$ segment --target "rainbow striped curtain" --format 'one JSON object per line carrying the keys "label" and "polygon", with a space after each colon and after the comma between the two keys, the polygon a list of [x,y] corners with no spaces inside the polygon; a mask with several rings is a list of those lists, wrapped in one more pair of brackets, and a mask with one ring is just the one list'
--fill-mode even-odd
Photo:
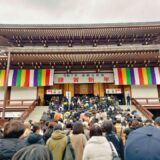
{"label": "rainbow striped curtain", "polygon": [[8,86],[26,87],[41,86],[48,86],[53,85],[53,80],[54,70],[52,69],[34,69],[36,70],[28,69],[17,69],[13,70],[10,70],[9,75]]}
{"label": "rainbow striped curtain", "polygon": [[155,85],[160,84],[160,67],[149,67],[145,68],[115,68],[113,69],[114,73],[114,78],[116,86],[117,85]]}

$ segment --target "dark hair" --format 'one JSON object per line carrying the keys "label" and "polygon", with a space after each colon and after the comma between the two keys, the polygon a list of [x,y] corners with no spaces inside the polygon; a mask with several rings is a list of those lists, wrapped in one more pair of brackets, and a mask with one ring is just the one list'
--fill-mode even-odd
{"label": "dark hair", "polygon": [[75,122],[75,124],[73,126],[73,134],[77,134],[84,133],[84,131],[83,124],[79,121]]}
{"label": "dark hair", "polygon": [[31,128],[32,132],[36,133],[35,132],[40,129],[40,124],[38,123],[34,123],[32,126],[32,130]]}
{"label": "dark hair", "polygon": [[17,152],[16,152],[12,158],[12,160],[52,160],[52,155],[48,148],[45,146],[38,144],[34,145],[31,145],[23,148]]}
{"label": "dark hair", "polygon": [[19,138],[24,132],[25,128],[24,124],[20,121],[16,120],[12,120],[8,122],[6,124],[5,122],[4,129],[4,138]]}
{"label": "dark hair", "polygon": [[66,128],[68,128],[72,129],[72,127],[73,127],[71,122],[67,122],[66,124]]}
{"label": "dark hair", "polygon": [[99,125],[95,124],[90,128],[90,137],[95,136],[102,136],[102,129]]}
{"label": "dark hair", "polygon": [[113,130],[113,122],[110,120],[105,120],[104,122],[103,120],[102,126],[102,130],[108,134],[110,134]]}

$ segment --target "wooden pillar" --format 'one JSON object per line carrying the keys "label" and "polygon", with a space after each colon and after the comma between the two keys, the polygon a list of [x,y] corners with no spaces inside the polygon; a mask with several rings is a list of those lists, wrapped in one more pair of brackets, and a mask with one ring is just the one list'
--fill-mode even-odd
{"label": "wooden pillar", "polygon": [[40,105],[43,106],[44,104],[44,93],[45,95],[44,91],[44,87],[42,86],[43,87],[38,87],[38,94],[37,94],[39,98],[40,96],[41,101]]}
{"label": "wooden pillar", "polygon": [[96,96],[99,95],[97,96],[103,97],[104,95],[104,84],[102,83],[94,83],[94,96]]}
{"label": "wooden pillar", "polygon": [[8,52],[7,62],[7,66],[6,75],[4,87],[4,99],[3,108],[2,115],[2,119],[5,119],[5,110],[7,103],[7,97],[8,83],[9,76],[10,64],[10,60],[11,54],[12,53]]}
{"label": "wooden pillar", "polygon": [[72,93],[71,94],[72,98],[74,95],[74,84],[64,84],[64,96],[66,96],[66,92],[68,91]]}
{"label": "wooden pillar", "polygon": [[104,93],[105,95],[104,90],[104,84],[103,83],[99,83],[99,91],[100,91],[99,95],[100,97],[104,97]]}
{"label": "wooden pillar", "polygon": [[94,83],[93,89],[94,91],[94,96],[98,96],[97,95],[99,96],[99,87],[98,83]]}

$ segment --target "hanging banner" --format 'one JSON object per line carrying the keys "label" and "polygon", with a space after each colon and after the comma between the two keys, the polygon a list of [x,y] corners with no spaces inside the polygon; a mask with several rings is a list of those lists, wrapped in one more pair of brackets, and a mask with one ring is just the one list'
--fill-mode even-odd
{"label": "hanging banner", "polygon": [[115,68],[113,69],[114,73],[114,78],[116,86],[117,85],[155,85],[160,84],[160,67],[149,67],[145,68]]}
{"label": "hanging banner", "polygon": [[69,83],[111,83],[115,82],[113,80],[113,73],[96,73],[98,74],[94,73],[86,73],[82,74],[56,74],[54,75],[55,77],[54,82],[55,84],[62,83],[60,84]]}
{"label": "hanging banner", "polygon": [[46,92],[47,95],[58,95],[62,94],[62,90],[60,89],[48,89]]}
{"label": "hanging banner", "polygon": [[122,92],[123,91],[119,88],[114,88],[112,89],[106,89],[106,94],[121,94]]}
{"label": "hanging banner", "polygon": [[0,87],[4,86],[5,81],[6,77],[6,70],[0,70]]}
{"label": "hanging banner", "polygon": [[34,69],[36,70],[28,69],[16,69],[14,70],[10,70],[9,75],[8,86],[26,87],[43,86],[48,86],[53,85],[54,70],[52,69]]}

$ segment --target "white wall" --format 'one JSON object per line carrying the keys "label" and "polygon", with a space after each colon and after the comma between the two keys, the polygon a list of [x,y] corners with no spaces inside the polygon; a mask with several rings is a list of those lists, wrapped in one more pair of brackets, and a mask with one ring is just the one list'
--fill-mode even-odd
{"label": "white wall", "polygon": [[15,100],[30,99],[36,99],[37,95],[37,88],[35,87],[31,87],[25,88],[21,87],[23,88],[13,87],[11,89],[11,100]]}
{"label": "white wall", "polygon": [[0,87],[0,100],[4,100],[4,88],[2,87]]}
{"label": "white wall", "polygon": [[134,98],[158,98],[158,91],[157,86],[153,85],[149,86],[131,86],[131,91],[133,99]]}

